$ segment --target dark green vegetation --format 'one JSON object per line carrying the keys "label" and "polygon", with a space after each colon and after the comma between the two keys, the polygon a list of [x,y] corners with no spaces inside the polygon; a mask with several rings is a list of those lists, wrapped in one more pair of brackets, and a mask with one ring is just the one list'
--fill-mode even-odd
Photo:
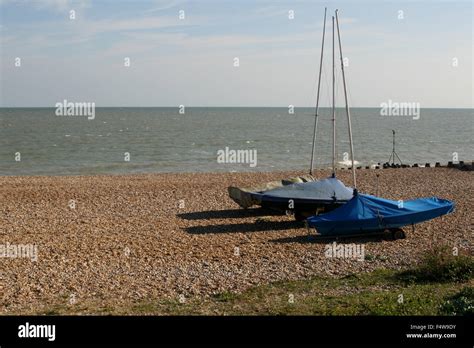
{"label": "dark green vegetation", "polygon": [[418,268],[406,271],[401,274],[401,278],[414,282],[459,282],[466,281],[473,278],[474,274],[474,260],[471,255],[463,254],[454,255],[452,249],[447,246],[440,246],[442,247],[435,248],[426,253],[421,263]]}
{"label": "dark green vegetation", "polygon": [[450,297],[443,303],[440,309],[442,314],[451,315],[474,315],[474,287],[464,287],[461,291]]}

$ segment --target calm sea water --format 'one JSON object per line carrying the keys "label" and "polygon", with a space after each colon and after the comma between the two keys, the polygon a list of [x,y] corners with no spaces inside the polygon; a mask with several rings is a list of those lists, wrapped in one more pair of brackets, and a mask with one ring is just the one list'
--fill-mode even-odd
{"label": "calm sea water", "polygon": [[[187,108],[184,115],[179,113],[177,108],[97,108],[94,121],[78,116],[56,116],[54,108],[2,108],[0,112],[0,175],[51,175],[117,173],[188,172],[266,171],[283,170],[296,170],[308,168],[310,160],[314,109],[297,107],[294,114],[288,114],[287,108]],[[379,108],[358,108],[352,110],[355,158],[362,166],[387,161],[392,151],[392,129],[396,131],[396,151],[405,163],[446,162],[452,160],[455,151],[461,160],[473,160],[473,109],[422,109],[419,121],[406,116],[380,116]],[[316,163],[318,167],[328,167],[331,162],[331,123],[328,109],[322,109],[317,142]],[[257,165],[254,169],[247,164],[217,163],[217,152],[225,147],[236,150],[257,150]],[[344,161],[344,153],[349,151],[345,114],[343,109],[337,109],[337,145],[338,161]],[[130,153],[130,161],[125,161],[125,153]],[[20,161],[15,160],[16,153],[20,153]]]}

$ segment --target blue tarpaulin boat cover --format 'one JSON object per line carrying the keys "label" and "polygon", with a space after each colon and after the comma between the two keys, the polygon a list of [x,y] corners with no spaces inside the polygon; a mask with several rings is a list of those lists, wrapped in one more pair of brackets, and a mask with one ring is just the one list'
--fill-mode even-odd
{"label": "blue tarpaulin boat cover", "polygon": [[353,234],[384,230],[388,228],[397,228],[429,220],[454,211],[454,203],[448,200],[438,198],[434,197],[430,198],[424,198],[406,201],[396,201],[385,199],[363,194],[356,194],[352,199],[342,206],[328,213],[308,218],[308,222],[309,226],[316,228],[317,232],[322,235]]}

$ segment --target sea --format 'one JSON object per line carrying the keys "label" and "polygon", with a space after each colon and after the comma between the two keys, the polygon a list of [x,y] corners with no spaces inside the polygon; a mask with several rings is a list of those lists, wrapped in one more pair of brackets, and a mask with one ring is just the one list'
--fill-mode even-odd
{"label": "sea", "polygon": [[[237,172],[309,170],[315,114],[314,108],[258,107],[157,107],[95,108],[95,117],[80,116],[58,116],[55,108],[0,108],[0,175],[74,175],[203,172]],[[393,150],[393,131],[395,131],[395,151],[404,164],[474,160],[473,134],[474,126],[473,109],[421,109],[418,116],[383,116],[380,108],[351,108],[354,156],[357,166],[368,166],[387,162]],[[320,108],[315,150],[315,168],[329,168],[332,162],[332,116],[330,108]],[[339,107],[336,111],[336,161],[338,166],[350,165],[350,151],[346,110]],[[251,162],[249,154],[255,155]]]}

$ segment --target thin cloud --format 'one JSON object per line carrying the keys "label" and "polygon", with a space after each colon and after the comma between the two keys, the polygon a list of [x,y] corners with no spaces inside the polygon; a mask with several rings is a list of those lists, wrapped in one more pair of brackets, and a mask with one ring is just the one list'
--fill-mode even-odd
{"label": "thin cloud", "polygon": [[166,1],[156,0],[158,1],[154,1],[154,7],[143,12],[146,14],[162,11],[176,7],[180,4],[184,2],[182,1],[174,0],[170,1]]}
{"label": "thin cloud", "polygon": [[5,5],[12,4],[24,6],[32,6],[39,10],[44,10],[56,12],[63,12],[67,10],[74,9],[81,9],[86,8],[91,6],[91,0],[42,0],[38,1],[34,0],[1,0],[0,5]]}

